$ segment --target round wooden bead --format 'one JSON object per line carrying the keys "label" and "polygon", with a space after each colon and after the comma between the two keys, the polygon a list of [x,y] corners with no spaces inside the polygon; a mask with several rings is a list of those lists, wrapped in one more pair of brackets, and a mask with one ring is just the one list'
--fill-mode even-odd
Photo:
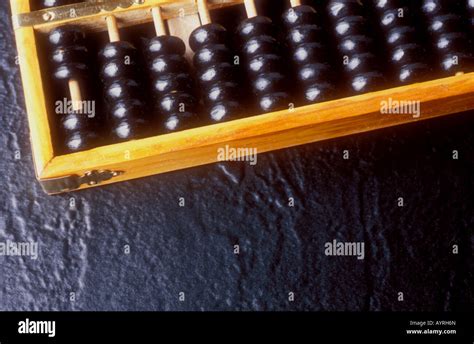
{"label": "round wooden bead", "polygon": [[377,62],[376,56],[371,53],[364,53],[360,54],[355,54],[349,57],[347,63],[343,65],[344,70],[349,73],[352,74],[368,72],[372,71],[374,66]]}
{"label": "round wooden bead", "polygon": [[304,66],[298,70],[297,74],[297,78],[301,84],[306,85],[313,85],[317,83],[332,79],[331,70],[329,65],[321,63],[315,63],[309,64]]}
{"label": "round wooden bead", "polygon": [[212,65],[218,64],[223,62],[232,63],[233,59],[232,53],[228,47],[222,44],[215,44],[217,45],[208,46],[197,51],[193,59],[194,65],[198,68],[203,68]]}
{"label": "round wooden bead", "polygon": [[50,43],[54,46],[71,46],[81,44],[85,41],[85,34],[79,27],[73,26],[62,26],[52,30],[49,35],[49,39]]}
{"label": "round wooden bead", "polygon": [[430,69],[427,64],[423,63],[411,63],[401,67],[401,68],[397,70],[397,74],[396,76],[398,81],[403,84],[408,84],[416,82],[425,78],[430,71]]}
{"label": "round wooden bead", "polygon": [[302,25],[289,29],[286,41],[291,47],[295,47],[305,43],[310,43],[321,42],[321,38],[323,35],[322,28],[317,25]]}
{"label": "round wooden bead", "polygon": [[342,18],[350,16],[356,16],[364,14],[362,3],[356,0],[341,0],[337,1],[330,1],[327,6],[328,13],[331,18],[335,19]]}
{"label": "round wooden bead", "polygon": [[158,107],[160,111],[160,113],[168,115],[175,113],[184,112],[194,112],[196,109],[197,103],[195,98],[191,95],[183,92],[175,93],[168,94],[161,98],[158,103]]}
{"label": "round wooden bead", "polygon": [[247,69],[252,76],[253,77],[260,74],[269,73],[283,69],[283,59],[281,55],[271,54],[266,54],[264,55],[259,55],[254,57],[249,60]]}
{"label": "round wooden bead", "polygon": [[101,70],[101,76],[103,80],[107,83],[114,81],[115,79],[124,78],[132,78],[132,79],[136,77],[137,71],[136,64],[133,62],[127,63],[123,60],[119,59],[111,60],[104,64]]}
{"label": "round wooden bead", "polygon": [[237,29],[237,33],[241,42],[246,42],[251,39],[256,37],[265,36],[274,36],[275,32],[274,28],[273,23],[270,18],[262,16],[258,16],[246,19],[241,23]]}
{"label": "round wooden bead", "polygon": [[88,67],[83,63],[65,63],[67,64],[62,64],[58,66],[55,70],[54,75],[55,79],[60,80],[68,80],[73,78],[77,78],[84,79],[87,73]]}
{"label": "round wooden bead", "polygon": [[68,153],[73,153],[82,151],[90,149],[96,146],[99,138],[96,133],[89,131],[84,132],[74,132],[66,136],[64,140],[64,145]]}
{"label": "round wooden bead", "polygon": [[234,68],[231,64],[227,63],[219,63],[221,64],[214,65],[203,70],[198,76],[198,78],[202,86],[206,89],[208,89],[217,83],[227,81],[231,81],[235,80]]}
{"label": "round wooden bead", "polygon": [[120,60],[127,64],[134,63],[137,55],[137,50],[131,43],[124,41],[118,41],[116,42],[111,42],[105,45],[105,47],[99,52],[99,56],[102,61],[102,63],[106,63],[111,60]]}
{"label": "round wooden bead", "polygon": [[357,36],[353,36],[345,37],[341,39],[339,45],[338,43],[338,48],[340,52],[343,56],[348,55],[356,54],[360,54],[372,50],[373,46],[373,38],[363,35],[359,35]]}
{"label": "round wooden bead", "polygon": [[191,93],[194,88],[194,84],[191,76],[187,73],[178,73],[174,74],[169,74],[161,75],[154,79],[153,85],[154,85],[155,94],[157,94],[161,96],[165,94],[180,91]]}
{"label": "round wooden bead", "polygon": [[274,37],[268,36],[261,36],[252,38],[245,43],[243,47],[243,51],[247,58],[251,58],[252,56],[272,54],[280,54],[280,47],[278,41]]}
{"label": "round wooden bead", "polygon": [[162,55],[153,59],[151,66],[151,71],[157,74],[171,74],[184,72],[188,70],[188,66],[187,62],[183,56],[174,54],[172,55]]}
{"label": "round wooden bead", "polygon": [[209,110],[210,116],[211,121],[217,123],[223,122],[231,120],[236,119],[242,111],[240,103],[234,100],[227,100],[224,102],[219,102],[215,103],[211,106]]}
{"label": "round wooden bead", "polygon": [[212,86],[205,94],[205,101],[209,104],[224,102],[228,99],[232,99],[232,97],[238,94],[238,89],[239,85],[234,82],[219,82]]}
{"label": "round wooden bead", "polygon": [[70,63],[76,63],[88,61],[89,55],[89,51],[85,46],[79,45],[72,45],[72,46],[56,48],[53,52],[52,61],[57,64]]}
{"label": "round wooden bead", "polygon": [[295,49],[292,55],[292,58],[295,63],[301,65],[313,63],[320,61],[325,61],[328,59],[327,52],[322,44],[318,43],[308,43],[299,46]]}
{"label": "round wooden bead", "polygon": [[165,36],[160,36],[152,38],[147,44],[147,52],[152,58],[157,56],[164,55],[185,55],[186,47],[183,41],[178,37],[167,35],[163,35]]}
{"label": "round wooden bead", "polygon": [[267,112],[271,112],[280,110],[288,108],[290,100],[288,93],[284,92],[275,92],[277,93],[272,93],[264,95],[259,100],[259,106],[262,111]]}
{"label": "round wooden bead", "polygon": [[386,82],[382,74],[378,72],[369,72],[354,76],[351,81],[350,86],[353,92],[358,93],[364,93],[371,92],[384,87]]}
{"label": "round wooden bead", "polygon": [[336,24],[335,28],[335,32],[336,36],[343,37],[357,36],[361,35],[362,36],[367,35],[366,19],[361,16],[349,16],[351,17],[346,17],[339,20]]}
{"label": "round wooden bead", "polygon": [[114,124],[119,123],[124,120],[128,118],[138,117],[143,116],[144,103],[138,99],[132,98],[122,99],[114,103],[111,109],[110,114],[110,118]]}
{"label": "round wooden bead", "polygon": [[214,23],[210,23],[212,24],[207,24],[196,29],[191,33],[189,41],[191,49],[194,51],[196,51],[209,45],[223,44],[227,44],[227,31],[222,25]]}
{"label": "round wooden bead", "polygon": [[305,5],[296,6],[291,8],[284,12],[283,16],[282,16],[284,24],[289,27],[293,27],[302,25],[311,24],[317,21],[318,17],[316,11],[313,7]]}
{"label": "round wooden bead", "polygon": [[326,82],[322,81],[314,84],[307,85],[304,89],[304,97],[303,101],[308,104],[313,103],[326,101],[331,99],[335,96],[336,90],[333,84]]}
{"label": "round wooden bead", "polygon": [[122,99],[135,99],[140,97],[141,89],[139,84],[135,80],[129,79],[115,79],[112,83],[106,84],[105,88],[105,92],[108,102],[115,102]]}
{"label": "round wooden bead", "polygon": [[274,72],[272,73],[266,73],[260,75],[252,81],[253,92],[256,94],[260,94],[264,95],[270,93],[276,93],[285,88],[285,77],[280,73]]}
{"label": "round wooden bead", "polygon": [[190,129],[196,126],[197,122],[197,114],[194,112],[185,111],[187,112],[178,112],[169,114],[164,117],[163,124],[163,129],[165,133],[174,132]]}

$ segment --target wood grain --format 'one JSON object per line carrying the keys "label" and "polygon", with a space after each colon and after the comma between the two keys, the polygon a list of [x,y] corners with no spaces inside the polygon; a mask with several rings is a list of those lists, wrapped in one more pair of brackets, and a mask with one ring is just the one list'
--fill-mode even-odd
{"label": "wood grain", "polygon": [[[108,15],[114,15],[124,28],[151,22],[153,20],[150,14],[151,8],[160,5],[164,20],[173,19],[178,20],[184,16],[197,16],[198,10],[195,0],[180,0],[176,1],[164,0],[147,0],[140,4],[135,4],[128,8],[117,8],[110,11],[104,11],[99,13],[78,18],[70,18],[41,24],[34,26],[35,30],[42,32],[48,32],[55,27],[66,24],[74,24],[81,27],[83,30],[91,32],[100,32],[104,30],[101,20]],[[244,0],[210,0],[208,5],[211,10],[242,4]],[[9,0],[12,2],[17,1],[24,2],[29,0]]]}
{"label": "wood grain", "polygon": [[[151,138],[102,147],[89,151],[54,158],[43,173],[42,178],[50,178],[98,169],[124,170],[125,174],[104,184],[112,183],[205,164],[217,161],[217,150],[228,145],[235,148],[256,148],[260,153],[333,138],[414,122],[465,110],[474,109],[474,73],[407,86],[298,108],[292,111],[287,110],[256,116],[234,121]],[[410,115],[380,114],[381,103],[389,99],[398,100],[421,101],[421,118],[414,118]]]}
{"label": "wood grain", "polygon": [[[40,66],[37,51],[35,34],[33,28],[21,28],[14,31],[17,45],[18,54],[18,58],[21,74],[30,131],[30,138],[35,166],[36,176],[40,178],[46,165],[50,162],[53,157],[53,149],[50,129],[44,91],[44,86],[42,82]],[[24,13],[30,11],[29,1],[24,0],[20,1],[12,0],[12,14]]]}
{"label": "wood grain", "polygon": [[[260,153],[294,146],[418,121],[474,109],[474,73],[465,74],[381,91],[288,110],[250,117],[230,122],[207,126],[186,131],[106,146],[83,152],[54,157],[44,92],[34,30],[48,31],[59,24],[25,27],[15,30],[29,121],[34,159],[38,178],[42,180],[76,174],[82,175],[89,171],[106,169],[124,171],[124,174],[101,185],[217,162],[219,148],[227,146],[238,148],[255,148]],[[78,20],[82,26],[92,30],[100,26],[101,31],[105,30],[104,18],[108,15],[114,15],[120,22],[121,26],[134,25],[141,21],[152,22],[151,7],[161,4],[164,19],[168,19],[169,32],[181,37],[186,41],[191,31],[200,24],[195,0],[181,1],[146,0],[143,4],[127,9],[118,9]],[[390,99],[397,101],[413,101],[421,103],[421,118],[414,118],[410,115],[381,114],[381,103]],[[13,14],[29,12],[29,0],[11,0]],[[238,0],[212,0],[210,9],[242,3]],[[92,187],[86,184],[82,188]]]}

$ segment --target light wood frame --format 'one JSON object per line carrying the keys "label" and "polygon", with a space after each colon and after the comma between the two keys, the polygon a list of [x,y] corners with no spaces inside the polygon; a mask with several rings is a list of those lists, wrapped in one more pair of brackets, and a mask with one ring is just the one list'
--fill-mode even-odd
{"label": "light wood frame", "polygon": [[[238,148],[256,148],[260,153],[294,146],[418,121],[474,109],[474,73],[470,73],[336,100],[237,120],[159,136],[105,146],[82,152],[66,155],[54,156],[44,91],[34,30],[47,32],[53,27],[70,22],[81,23],[92,29],[105,30],[105,25],[98,26],[94,24],[111,12],[127,25],[151,21],[151,16],[146,14],[153,5],[163,5],[165,16],[169,18],[176,17],[178,8],[186,8],[186,15],[196,14],[195,0],[172,1],[162,0],[145,0],[127,9],[117,9],[107,13],[100,13],[84,18],[73,18],[57,22],[27,27],[16,27],[15,32],[29,124],[36,174],[39,182],[71,175],[84,175],[91,171],[104,170],[125,172],[99,185],[103,185],[216,162],[218,149],[226,146]],[[380,114],[381,103],[391,98],[398,101],[419,101],[421,105],[421,115],[418,119],[410,115]],[[12,16],[30,12],[29,0],[11,0]],[[240,4],[242,0],[211,0],[211,8]],[[80,189],[96,186],[85,184]]]}

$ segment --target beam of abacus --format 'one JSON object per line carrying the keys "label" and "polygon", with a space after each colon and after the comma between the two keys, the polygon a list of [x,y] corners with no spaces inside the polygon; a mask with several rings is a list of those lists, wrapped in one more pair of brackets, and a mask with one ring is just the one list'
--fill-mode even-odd
{"label": "beam of abacus", "polygon": [[190,36],[189,41],[191,48],[195,53],[193,61],[205,106],[210,117],[210,121],[214,123],[228,121],[239,117],[242,111],[239,99],[240,90],[232,51],[229,46],[228,41],[228,34],[225,28],[221,25],[212,22],[207,5],[206,0],[198,0],[198,9],[202,25],[193,31]]}
{"label": "beam of abacus", "polygon": [[298,91],[301,95],[301,101],[306,104],[320,102],[328,100],[334,97],[336,89],[334,82],[334,77],[330,63],[330,58],[328,53],[329,49],[327,42],[324,38],[324,32],[318,16],[314,8],[306,5],[301,5],[301,0],[291,0],[291,8],[286,11],[283,15],[283,21],[285,28],[286,40],[290,53],[294,71],[299,87]]}
{"label": "beam of abacus", "polygon": [[103,81],[109,112],[109,124],[111,127],[111,138],[114,142],[119,141],[125,141],[143,137],[153,130],[149,128],[149,118],[145,110],[145,105],[143,99],[143,90],[138,79],[137,49],[131,44],[125,41],[121,41],[116,19],[113,15],[108,15],[106,18],[108,34],[110,41],[99,54],[102,62],[101,77]]}
{"label": "beam of abacus", "polygon": [[240,49],[245,61],[244,62],[247,68],[247,78],[253,94],[256,98],[256,103],[259,112],[270,112],[284,109],[289,107],[291,100],[287,92],[288,82],[285,63],[282,48],[277,39],[274,31],[273,24],[270,18],[258,15],[254,0],[246,0],[244,2],[248,18],[241,23],[237,30],[240,42]]}
{"label": "beam of abacus", "polygon": [[61,119],[61,134],[66,152],[67,154],[92,148],[98,142],[97,125],[97,119],[91,114],[84,113],[83,108],[83,99],[81,89],[81,81],[83,84],[88,77],[88,65],[89,53],[85,43],[85,34],[81,29],[73,26],[62,26],[51,31],[49,35],[49,40],[54,50],[52,57],[52,61],[55,66],[54,76],[57,80],[68,83],[69,94],[72,105],[72,111],[69,105],[65,107],[68,113],[63,113]]}
{"label": "beam of abacus", "polygon": [[184,56],[186,48],[184,42],[179,38],[167,34],[165,23],[163,19],[160,7],[154,7],[151,11],[157,36],[148,41],[146,54],[149,61],[149,70],[152,74],[153,94],[156,104],[156,110],[162,118],[159,118],[160,126],[164,132],[172,132],[191,128],[195,126],[197,118],[197,112],[198,102],[194,94],[195,90],[193,77],[191,76],[190,67]]}
{"label": "beam of abacus", "polygon": [[370,92],[384,88],[386,81],[381,71],[380,62],[377,55],[373,52],[377,51],[375,46],[366,15],[367,15],[363,4],[356,0],[330,0],[327,5],[327,12],[332,24],[334,41],[336,42],[343,71],[348,80],[347,87],[351,94],[360,94]]}

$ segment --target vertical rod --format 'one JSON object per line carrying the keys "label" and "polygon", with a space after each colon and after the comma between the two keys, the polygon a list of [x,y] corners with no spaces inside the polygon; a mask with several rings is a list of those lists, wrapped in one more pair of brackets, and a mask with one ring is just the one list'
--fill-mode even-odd
{"label": "vertical rod", "polygon": [[166,26],[163,17],[162,12],[160,7],[153,7],[151,11],[154,23],[156,34],[158,36],[162,36],[167,34]]}
{"label": "vertical rod", "polygon": [[212,22],[208,6],[207,5],[207,1],[205,0],[198,0],[197,2],[198,6],[198,10],[201,20],[201,24],[204,25],[209,24]]}
{"label": "vertical rod", "polygon": [[117,21],[115,17],[110,15],[106,17],[107,26],[109,37],[110,42],[115,42],[120,41],[120,36],[117,24]]}
{"label": "vertical rod", "polygon": [[247,14],[248,18],[250,18],[258,16],[258,15],[255,2],[254,0],[244,0],[245,7]]}

